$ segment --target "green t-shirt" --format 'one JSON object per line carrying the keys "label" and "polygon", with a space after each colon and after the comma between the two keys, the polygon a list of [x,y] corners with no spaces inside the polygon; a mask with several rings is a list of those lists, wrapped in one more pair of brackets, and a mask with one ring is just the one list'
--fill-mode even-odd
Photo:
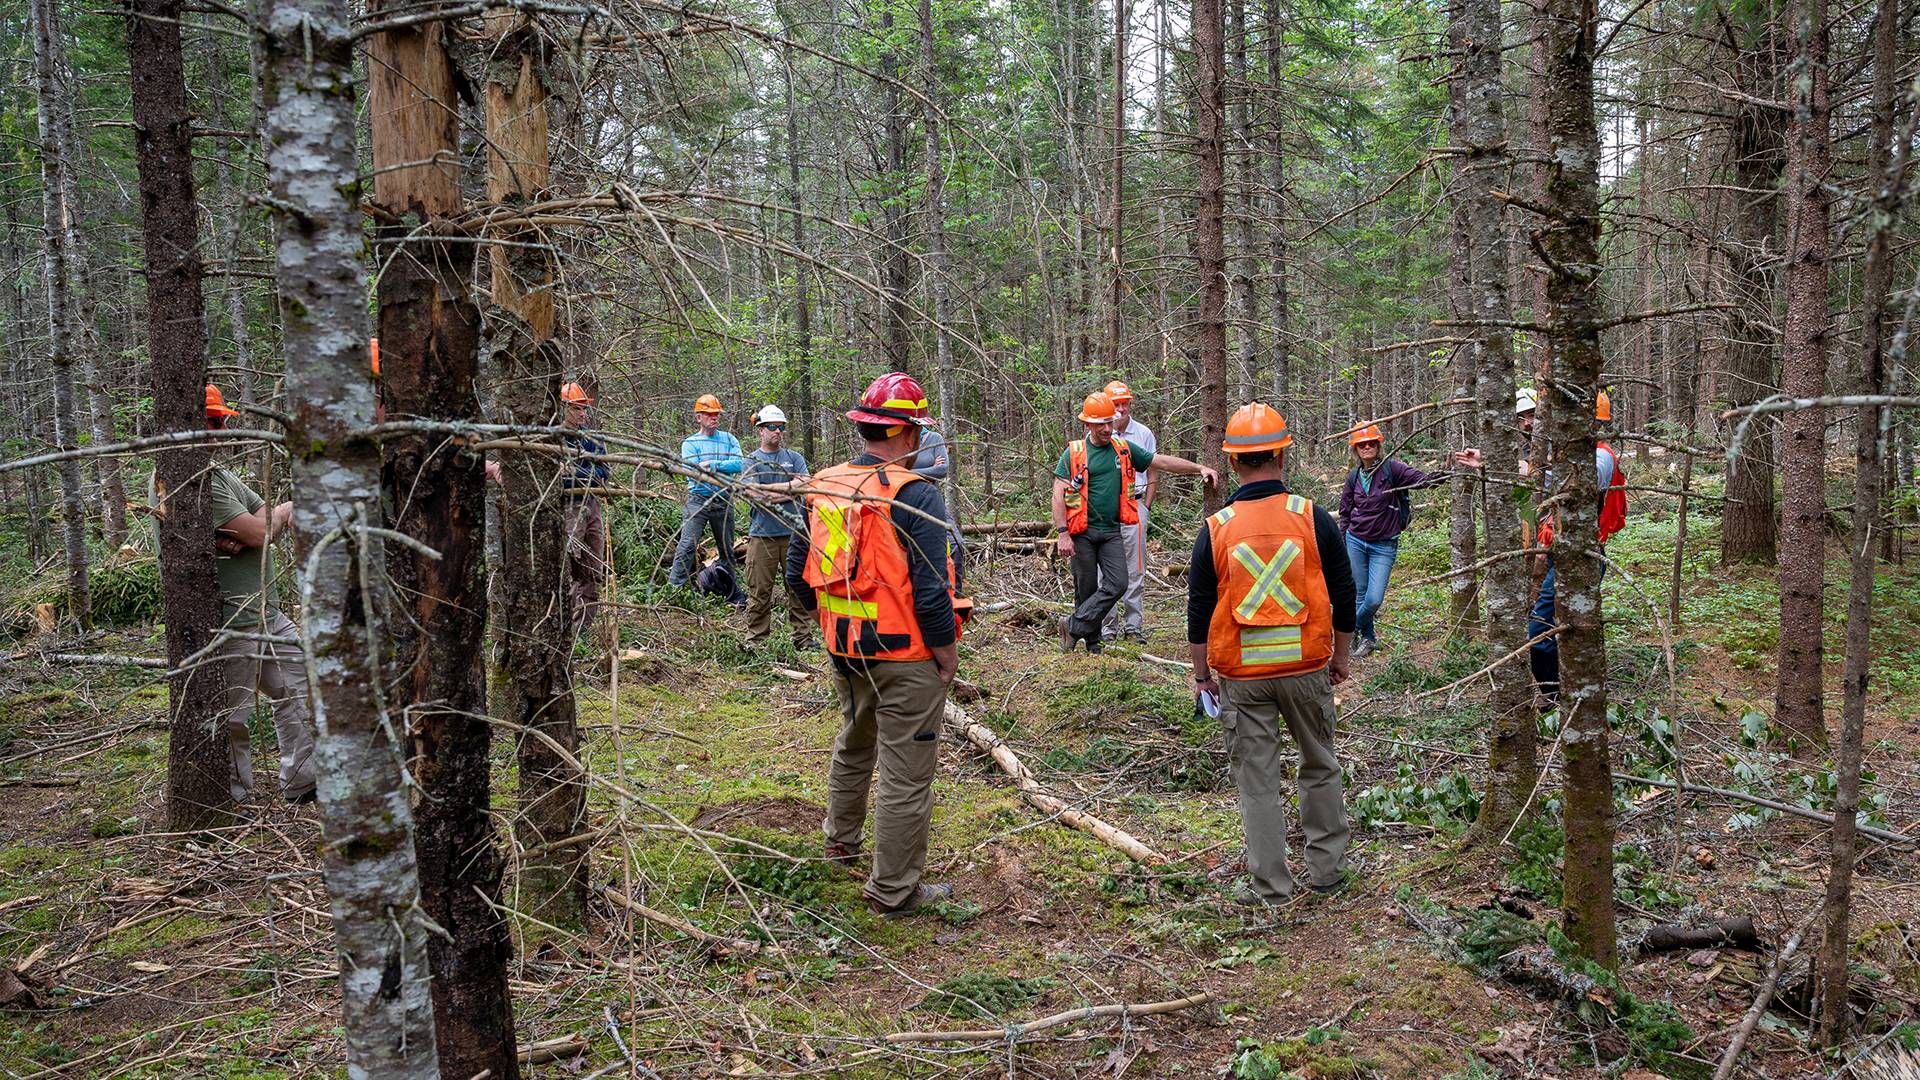
{"label": "green t-shirt", "polygon": [[[1120,487],[1120,470],[1116,452],[1112,444],[1102,447],[1087,441],[1087,501],[1089,529],[1112,529],[1118,527]],[[1128,444],[1129,455],[1136,473],[1144,473],[1153,460],[1155,454],[1136,445]],[[1063,450],[1055,468],[1055,477],[1070,481],[1069,450]]]}
{"label": "green t-shirt", "polygon": [[[268,588],[265,610],[269,618],[280,613],[273,601],[272,585],[276,576],[270,544],[235,555],[216,553],[216,569],[223,602],[224,626],[235,629],[253,627],[259,625],[261,582],[266,581]],[[236,516],[255,511],[265,505],[264,500],[237,476],[226,468],[214,466],[208,484],[209,516],[216,529]],[[157,501],[154,483],[149,481],[149,503]]]}

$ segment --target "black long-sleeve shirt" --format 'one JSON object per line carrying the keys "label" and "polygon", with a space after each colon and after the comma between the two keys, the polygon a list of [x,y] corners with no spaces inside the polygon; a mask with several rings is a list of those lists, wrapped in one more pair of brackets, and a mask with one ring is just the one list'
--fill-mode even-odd
{"label": "black long-sleeve shirt", "polygon": [[[901,512],[897,507],[891,518],[900,542],[906,554],[916,617],[924,643],[935,648],[950,645],[957,639],[956,620],[945,572],[949,543],[946,506],[937,484],[922,481],[907,484],[895,491],[894,501],[921,513]],[[795,530],[789,542],[784,574],[787,591],[809,612],[817,609],[815,591],[803,579],[809,543],[808,529]],[[882,459],[864,453],[850,461],[855,466],[879,465]],[[953,550],[956,589],[961,571],[962,551]]]}
{"label": "black long-sleeve shirt", "polygon": [[[1316,545],[1331,606],[1331,621],[1335,632],[1353,633],[1356,622],[1356,594],[1351,568],[1337,521],[1334,516],[1316,504],[1312,512]],[[1210,623],[1217,603],[1219,584],[1216,573],[1209,526],[1203,522],[1192,550],[1188,576],[1188,631],[1190,644],[1205,644],[1208,639]],[[1228,504],[1286,496],[1288,492],[1282,480],[1263,480],[1243,485],[1228,499]]]}

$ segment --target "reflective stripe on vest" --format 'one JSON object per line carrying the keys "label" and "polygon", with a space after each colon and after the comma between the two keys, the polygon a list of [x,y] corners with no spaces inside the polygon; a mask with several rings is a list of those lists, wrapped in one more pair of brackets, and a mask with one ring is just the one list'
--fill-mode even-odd
{"label": "reflective stripe on vest", "polygon": [[1282,664],[1299,662],[1302,658],[1302,629],[1298,625],[1266,628],[1245,627],[1240,634],[1240,655],[1244,664]]}
{"label": "reflective stripe on vest", "polygon": [[[904,467],[842,464],[822,471],[811,480],[812,493],[807,496],[809,549],[805,566],[805,581],[814,588],[819,624],[828,651],[838,656],[870,660],[915,661],[930,659],[933,653],[922,637],[915,608],[908,555],[894,521],[894,501],[908,484],[925,481]],[[943,547],[949,592],[954,578],[951,551]],[[941,552],[928,553],[938,563]]]}
{"label": "reflective stripe on vest", "polygon": [[878,616],[878,603],[869,601],[861,601],[820,591],[817,597],[821,607],[834,614],[875,620]]}

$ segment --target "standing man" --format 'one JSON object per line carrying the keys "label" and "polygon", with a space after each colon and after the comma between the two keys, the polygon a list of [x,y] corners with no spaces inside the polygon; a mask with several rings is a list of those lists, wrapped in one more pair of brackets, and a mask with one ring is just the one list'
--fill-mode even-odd
{"label": "standing man", "polygon": [[[729,488],[696,476],[688,478],[689,495],[669,580],[670,585],[684,585],[693,573],[701,535],[711,527],[722,565],[733,582],[733,593],[727,600],[738,608],[747,602],[734,562],[733,539],[732,493]],[[700,396],[693,407],[698,430],[683,440],[680,456],[684,462],[715,474],[738,476],[746,466],[737,437],[719,430],[722,407],[718,397],[710,394]]]}
{"label": "standing man", "polygon": [[850,462],[823,470],[810,484],[808,529],[790,542],[785,575],[788,589],[804,607],[817,612],[843,717],[828,776],[828,810],[823,824],[826,857],[844,865],[858,858],[871,784],[877,769],[873,866],[863,892],[874,912],[896,919],[954,895],[952,885],[922,882],[932,804],[932,784],[949,685],[957,671],[958,610],[971,605],[954,597],[958,578],[947,540],[946,507],[937,486],[900,464],[913,460],[929,410],[921,384],[898,371],[876,379],[846,416],[855,423],[865,451]]}
{"label": "standing man", "polygon": [[1298,886],[1287,864],[1286,822],[1282,801],[1281,722],[1299,749],[1298,787],[1310,888],[1319,893],[1337,893],[1343,882],[1350,829],[1345,815],[1340,766],[1333,749],[1335,711],[1331,687],[1348,679],[1355,592],[1334,516],[1285,488],[1283,451],[1294,442],[1281,415],[1258,401],[1241,407],[1227,425],[1224,446],[1240,485],[1225,507],[1207,518],[1194,543],[1189,573],[1188,632],[1196,692],[1217,697],[1246,838],[1248,882],[1233,893],[1234,902],[1249,906],[1285,902]]}
{"label": "standing man", "polygon": [[[569,602],[572,628],[576,635],[596,617],[602,585],[608,573],[606,535],[601,498],[590,490],[603,487],[611,480],[611,469],[600,456],[607,453],[605,444],[587,433],[588,408],[595,402],[576,381],[562,386],[563,422],[572,431],[562,441],[577,454],[562,481],[565,491],[564,514],[567,538]],[[497,468],[489,472],[497,479]]]}
{"label": "standing man", "polygon": [[1087,437],[1070,442],[1056,464],[1052,501],[1052,520],[1059,533],[1057,551],[1071,560],[1077,606],[1072,615],[1058,623],[1063,652],[1071,652],[1075,641],[1085,641],[1088,653],[1102,652],[1102,625],[1128,584],[1125,541],[1121,529],[1141,522],[1134,493],[1136,476],[1152,467],[1179,475],[1200,475],[1208,486],[1218,482],[1216,472],[1191,460],[1151,453],[1114,436],[1115,405],[1104,390],[1087,395],[1079,416]]}
{"label": "standing man", "polygon": [[[289,527],[292,505],[290,501],[270,507],[229,468],[213,466],[207,488],[209,515],[215,523],[216,569],[223,602],[223,624],[216,636],[217,673],[226,687],[224,705],[231,766],[230,793],[237,803],[246,803],[253,791],[253,774],[248,722],[258,697],[264,697],[271,709],[279,756],[279,787],[282,800],[295,805],[315,802],[314,727],[310,714],[308,683],[297,628],[273,600],[276,572],[269,544]],[[205,387],[206,429],[220,430],[237,411],[226,405],[220,389],[210,384]],[[149,503],[162,518],[167,510],[150,480]]]}
{"label": "standing man", "polygon": [[[1144,640],[1143,617],[1143,597],[1150,507],[1157,490],[1159,465],[1155,464],[1136,474],[1132,488],[1136,503],[1138,522],[1122,526],[1127,568],[1127,581],[1121,604],[1111,611],[1103,627],[1105,636]],[[1157,453],[1157,439],[1149,428],[1131,418],[1132,392],[1125,382],[1113,381],[1104,388],[1115,408],[1114,436],[1150,455]]]}
{"label": "standing man", "polygon": [[[1539,693],[1550,703],[1557,701],[1559,686],[1558,636],[1548,634],[1556,628],[1556,575],[1551,551],[1543,557],[1546,568],[1529,618],[1528,637],[1540,638],[1529,647],[1530,670]],[[1596,482],[1600,503],[1597,524],[1597,539],[1602,548],[1613,534],[1625,526],[1627,511],[1626,480],[1616,451],[1603,439],[1596,439]],[[1611,400],[1606,391],[1598,391],[1595,400],[1596,429],[1603,429],[1611,425]],[[1552,549],[1555,521],[1550,513],[1541,519],[1533,542],[1542,547]],[[1482,469],[1485,465],[1483,454],[1476,447],[1456,452],[1453,459],[1465,468]],[[1531,393],[1523,390],[1528,409],[1517,410],[1524,431],[1532,429]],[[1550,470],[1540,471],[1549,493],[1555,481]],[[1520,464],[1522,476],[1532,471],[1524,459]],[[1603,561],[1600,572],[1604,578],[1605,565]]]}
{"label": "standing man", "polygon": [[[744,479],[764,491],[752,500],[746,560],[748,604],[748,644],[764,642],[771,634],[773,592],[777,581],[782,580],[788,543],[795,531],[804,528],[804,506],[790,493],[807,484],[808,466],[801,453],[783,447],[787,419],[780,407],[768,404],[755,414],[754,422],[759,435],[759,447],[748,456]],[[789,599],[785,604],[795,650],[806,648],[809,620],[798,604]]]}

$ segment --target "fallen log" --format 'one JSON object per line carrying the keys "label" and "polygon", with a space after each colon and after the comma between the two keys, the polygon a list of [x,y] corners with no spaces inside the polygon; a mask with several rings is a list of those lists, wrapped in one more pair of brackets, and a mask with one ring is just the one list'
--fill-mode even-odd
{"label": "fallen log", "polygon": [[1730,947],[1757,952],[1761,946],[1757,929],[1751,917],[1740,916],[1712,921],[1701,925],[1661,924],[1649,928],[1638,941],[1638,950],[1641,954],[1673,950]]}
{"label": "fallen log", "polygon": [[1138,862],[1148,865],[1165,865],[1167,858],[1124,831],[1095,816],[1073,808],[1063,800],[1046,791],[1032,775],[1011,748],[990,729],[968,717],[963,709],[949,701],[946,707],[945,719],[955,730],[992,758],[1020,788],[1023,798],[1037,809],[1071,828],[1086,832]]}
{"label": "fallen log", "polygon": [[705,930],[680,917],[652,908],[627,896],[609,885],[600,890],[608,900],[643,918],[667,927],[704,944],[723,954],[734,954],[771,957],[783,955],[784,951],[781,947],[743,939],[728,938]]}
{"label": "fallen log", "polygon": [[585,1054],[590,1044],[584,1035],[577,1033],[528,1044],[520,1049],[519,1057],[522,1064],[544,1064]]}
{"label": "fallen log", "polygon": [[974,536],[1004,534],[1023,534],[1041,535],[1052,530],[1050,523],[1043,521],[1020,521],[962,525],[960,529],[963,536]]}
{"label": "fallen log", "polygon": [[1205,1004],[1215,1000],[1211,992],[1203,991],[1180,999],[1138,1004],[1117,1004],[1087,1007],[1064,1011],[1031,1022],[1010,1024],[1002,1028],[937,1032],[923,1031],[900,1032],[886,1036],[885,1041],[890,1044],[921,1042],[1015,1042],[1034,1033],[1073,1023],[1116,1017],[1135,1017],[1179,1011]]}

